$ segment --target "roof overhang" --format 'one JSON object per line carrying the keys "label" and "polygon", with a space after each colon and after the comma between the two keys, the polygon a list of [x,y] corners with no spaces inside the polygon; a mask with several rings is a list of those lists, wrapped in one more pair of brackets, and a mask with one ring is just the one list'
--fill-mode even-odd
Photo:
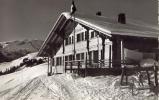
{"label": "roof overhang", "polygon": [[[62,13],[54,25],[47,37],[40,49],[38,55],[39,56],[54,56],[59,49],[63,43],[64,38],[68,36],[71,32],[72,32],[73,28],[78,24],[76,23],[70,18],[71,16],[67,13]],[[52,48],[54,49],[51,49]]]}
{"label": "roof overhang", "polygon": [[106,18],[101,17],[97,16],[93,17],[82,16],[77,14],[75,16],[71,16],[70,13],[62,13],[59,17],[46,39],[41,47],[39,51],[38,56],[49,56],[53,57],[57,52],[60,48],[63,43],[64,38],[69,36],[72,32],[78,23],[79,24],[89,28],[97,31],[104,35],[111,37],[114,35],[127,36],[146,37],[154,38],[158,38],[159,34],[159,29],[157,28],[153,28],[148,26],[132,24],[129,23],[125,24],[120,24],[114,21],[111,21]]}

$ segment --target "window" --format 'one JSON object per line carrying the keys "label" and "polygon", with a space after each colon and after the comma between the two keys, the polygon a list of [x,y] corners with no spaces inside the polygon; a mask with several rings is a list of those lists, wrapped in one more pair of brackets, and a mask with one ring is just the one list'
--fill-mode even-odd
{"label": "window", "polygon": [[56,65],[62,65],[62,58],[61,57],[57,57],[56,60]]}
{"label": "window", "polygon": [[74,42],[74,36],[72,36],[72,45]]}
{"label": "window", "polygon": [[66,38],[65,41],[65,45],[73,44],[73,36]]}
{"label": "window", "polygon": [[68,62],[68,56],[65,56],[65,63],[67,66]]}
{"label": "window", "polygon": [[65,56],[65,61],[68,61],[68,56]]}
{"label": "window", "polygon": [[66,38],[65,41],[65,45],[68,45],[68,38]]}
{"label": "window", "polygon": [[103,50],[100,51],[101,55],[103,55]]}
{"label": "window", "polygon": [[69,55],[69,61],[72,61],[72,55]]}
{"label": "window", "polygon": [[88,36],[87,31],[85,31],[85,40],[87,40],[87,38],[89,35]]}
{"label": "window", "polygon": [[98,51],[96,50],[97,51],[93,51],[93,60],[96,64],[98,61]]}
{"label": "window", "polygon": [[95,33],[93,30],[91,33],[91,38],[94,38],[95,36],[94,32]]}
{"label": "window", "polygon": [[77,34],[77,42],[80,42],[80,34]]}
{"label": "window", "polygon": [[75,60],[75,56],[73,54],[72,56],[72,60]]}
{"label": "window", "polygon": [[80,54],[76,54],[76,59],[79,60],[80,60]]}
{"label": "window", "polygon": [[58,65],[58,58],[56,58],[56,65]]}
{"label": "window", "polygon": [[59,61],[61,66],[62,64],[62,57],[58,58],[61,60]]}
{"label": "window", "polygon": [[84,60],[84,53],[81,53],[81,60]]}
{"label": "window", "polygon": [[71,37],[69,37],[69,44],[71,44]]}
{"label": "window", "polygon": [[94,32],[95,36],[96,38],[99,33],[99,32],[96,31]]}
{"label": "window", "polygon": [[81,41],[85,40],[84,39],[84,32],[82,32],[81,35]]}
{"label": "window", "polygon": [[78,53],[80,54],[76,54],[76,60],[84,60],[84,53]]}
{"label": "window", "polygon": [[52,66],[54,66],[54,58],[52,58]]}
{"label": "window", "polygon": [[90,54],[89,59],[92,60],[92,57],[93,51],[90,51]]}
{"label": "window", "polygon": [[[67,56],[67,61],[71,61],[74,60],[74,55],[71,55]],[[65,60],[66,62],[66,59]]]}

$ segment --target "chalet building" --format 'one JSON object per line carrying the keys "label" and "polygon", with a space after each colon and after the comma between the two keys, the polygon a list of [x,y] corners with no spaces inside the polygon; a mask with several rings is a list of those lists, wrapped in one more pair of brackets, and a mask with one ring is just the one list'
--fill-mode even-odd
{"label": "chalet building", "polygon": [[[60,50],[57,53],[54,57],[54,64],[59,66],[63,65],[63,56],[65,56],[65,60],[66,62],[73,61],[73,60],[85,62],[86,61],[87,49],[87,30],[79,24],[78,24],[75,29],[75,38],[74,36],[74,32],[73,32],[68,36],[70,37],[65,38],[64,42],[64,46],[66,47],[61,46]],[[112,56],[109,56],[109,51],[111,48],[112,43],[109,39],[105,39],[104,43],[103,43],[105,47],[105,52],[108,52],[103,54],[102,38],[97,31],[92,30],[90,29],[88,33],[89,33],[88,37],[89,41],[89,50],[91,62],[93,64],[98,63],[99,60],[103,60],[104,59],[108,61],[110,60]],[[64,50],[64,55],[63,52],[63,48]]]}
{"label": "chalet building", "polygon": [[[141,60],[145,58],[152,58],[158,60],[158,44],[159,30],[157,27],[130,19],[128,19],[124,13],[119,14],[116,19],[111,19],[101,16],[94,16],[78,14],[74,16],[70,15],[70,13],[62,13],[59,17],[39,51],[38,56],[48,57],[48,73],[52,73],[52,67],[56,67],[60,72],[64,72],[67,66],[72,62],[80,62],[81,68],[88,68],[86,67],[93,68],[120,68],[124,64],[130,64],[137,63]],[[77,68],[75,65],[71,65]]]}

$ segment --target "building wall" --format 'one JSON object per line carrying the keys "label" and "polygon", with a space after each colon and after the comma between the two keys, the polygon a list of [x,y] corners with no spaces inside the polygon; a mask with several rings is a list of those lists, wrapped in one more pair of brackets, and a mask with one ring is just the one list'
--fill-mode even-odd
{"label": "building wall", "polygon": [[[75,29],[75,46],[73,42],[74,36],[74,32],[72,32],[70,36],[64,41],[65,46],[61,46],[60,50],[57,53],[54,57],[54,64],[57,66],[61,66],[61,69],[64,69],[63,64],[64,66],[64,61],[67,62],[72,61],[74,57],[74,45],[75,47],[75,58],[77,62],[79,60],[84,62],[86,61],[87,49],[87,43],[85,34],[86,30],[82,26],[78,25]],[[93,64],[97,63],[97,61],[101,60],[102,42],[102,40],[97,33],[92,30],[89,30],[89,49],[91,53],[91,59]],[[153,57],[151,53],[144,53],[133,50],[128,49],[124,48],[124,60],[130,61],[131,62],[133,61],[138,62],[142,60],[144,58],[154,58],[154,54]],[[112,42],[108,39],[106,39],[105,42],[105,62],[108,62],[104,65],[108,67],[109,67],[109,61],[110,55],[109,56],[110,49],[110,45],[112,48]],[[63,55],[63,48],[65,52],[64,53]],[[111,52],[112,54],[112,49],[111,48]],[[111,56],[111,61],[112,59],[112,55]],[[80,38],[78,37],[79,35],[80,37]],[[88,55],[87,58],[88,60]],[[81,35],[82,34],[84,35]]]}
{"label": "building wall", "polygon": [[[87,44],[86,37],[85,33],[86,31],[82,26],[78,25],[75,30],[75,44],[76,60],[83,60],[81,61],[85,62],[87,53]],[[95,62],[94,63],[98,60],[101,60],[102,41],[100,37],[97,34],[97,33],[92,30],[89,30],[89,50],[91,53],[91,60],[94,60],[91,62]],[[62,60],[61,62],[60,60],[60,64],[58,62],[57,65],[62,65],[63,65],[64,61],[63,63],[63,59],[65,59],[65,61],[70,61],[74,58],[69,57],[72,55],[73,57],[74,53],[74,45],[72,38],[74,38],[73,35],[74,37],[74,32],[72,32],[71,35],[70,35],[68,41],[67,41],[67,39],[65,39],[65,53],[63,55],[63,47],[62,45],[60,49],[57,53],[54,58],[55,60],[55,65],[58,59],[59,62],[59,59]],[[105,59],[108,60],[109,58],[109,49],[110,45],[112,45],[111,41],[108,39],[106,39],[105,44]],[[84,35],[80,35],[80,40],[78,37],[79,34],[83,34]],[[66,43],[67,42],[70,41],[69,42],[69,43],[70,44]]]}

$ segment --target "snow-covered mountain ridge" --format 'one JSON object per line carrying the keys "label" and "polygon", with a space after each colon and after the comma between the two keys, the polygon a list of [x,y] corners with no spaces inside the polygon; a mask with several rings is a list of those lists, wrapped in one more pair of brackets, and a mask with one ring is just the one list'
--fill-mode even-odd
{"label": "snow-covered mountain ridge", "polygon": [[10,61],[16,59],[25,55],[29,53],[37,52],[41,46],[43,42],[42,40],[22,40],[18,41],[14,41],[4,42],[0,42],[0,63],[3,62]]}

